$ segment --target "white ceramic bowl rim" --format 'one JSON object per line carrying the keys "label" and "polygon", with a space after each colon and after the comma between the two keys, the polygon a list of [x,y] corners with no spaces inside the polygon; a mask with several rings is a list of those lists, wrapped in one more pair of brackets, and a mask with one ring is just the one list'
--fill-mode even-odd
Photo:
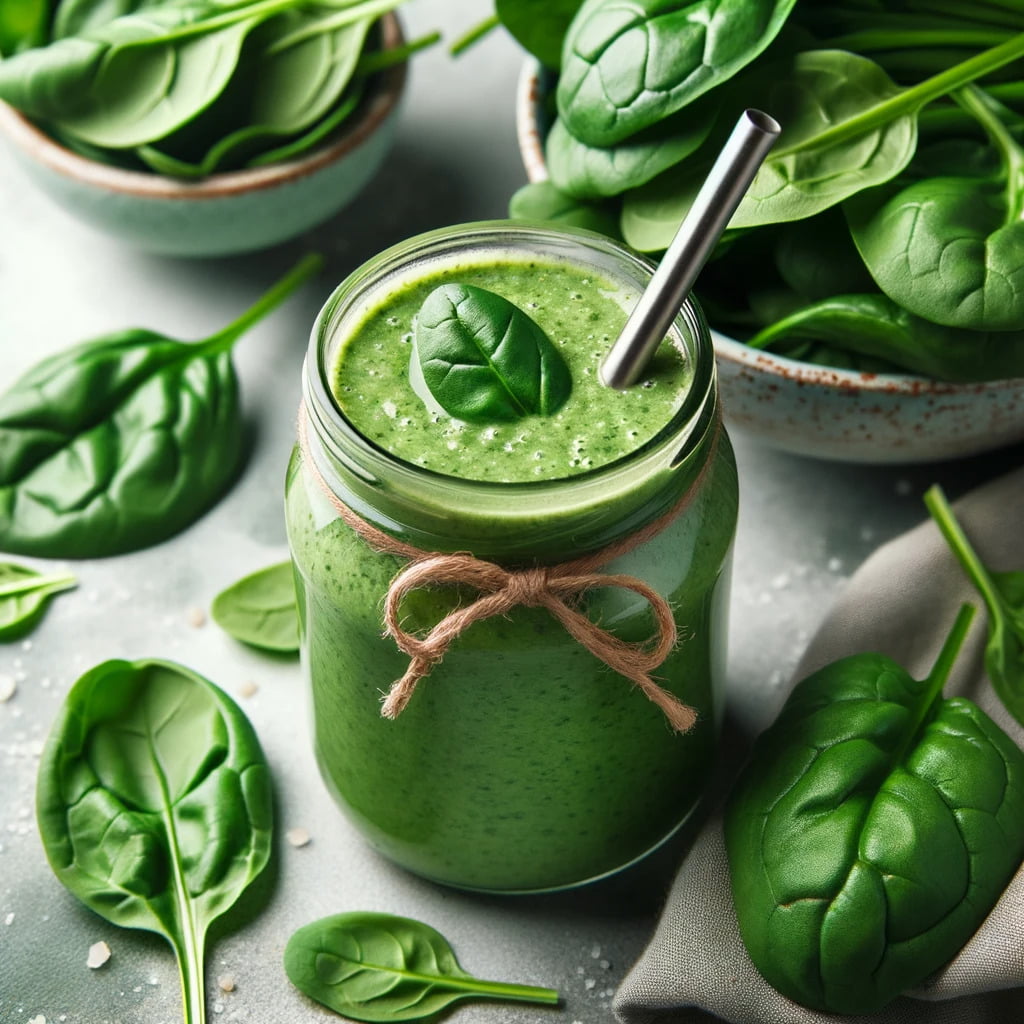
{"label": "white ceramic bowl rim", "polygon": [[[754,348],[712,329],[718,357],[753,370],[785,378],[802,385],[860,392],[914,395],[947,395],[999,391],[1020,391],[1024,386],[1024,377],[965,383],[944,382],[908,374],[869,373],[822,366],[797,360]],[[541,65],[531,57],[524,63],[519,76],[516,94],[516,122],[518,143],[529,182],[545,181],[548,176],[539,119]]]}
{"label": "white ceramic bowl rim", "polygon": [[[155,198],[191,200],[220,198],[232,194],[276,187],[311,174],[343,157],[363,143],[389,115],[400,99],[407,79],[407,63],[403,62],[374,77],[373,86],[361,103],[359,117],[326,143],[295,159],[253,168],[217,173],[195,181],[175,179],[152,172],[131,170],[91,160],[64,147],[7,104],[0,102],[0,129],[28,155],[52,170],[69,178],[109,192]],[[389,49],[401,45],[404,39],[399,21],[393,13],[382,18],[384,47]]]}

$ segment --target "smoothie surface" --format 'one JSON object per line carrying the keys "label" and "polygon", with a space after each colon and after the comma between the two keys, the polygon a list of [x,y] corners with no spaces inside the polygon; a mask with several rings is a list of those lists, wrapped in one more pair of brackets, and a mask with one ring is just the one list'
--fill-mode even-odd
{"label": "smoothie surface", "polygon": [[[511,252],[497,260],[492,252],[475,261],[471,255],[400,283],[381,295],[347,333],[331,377],[332,390],[343,413],[364,436],[402,460],[438,472],[473,480],[516,482],[562,479],[620,460],[657,434],[682,405],[692,376],[681,345],[668,339],[661,344],[641,384],[619,392],[600,384],[598,366],[622,328],[638,293],[619,287],[596,271],[561,260],[544,261]],[[568,401],[552,416],[532,416],[513,422],[469,423],[450,417],[432,398],[422,380],[414,349],[414,319],[430,291],[445,283],[461,283],[488,289],[516,304],[543,329],[569,365],[574,387]]]}

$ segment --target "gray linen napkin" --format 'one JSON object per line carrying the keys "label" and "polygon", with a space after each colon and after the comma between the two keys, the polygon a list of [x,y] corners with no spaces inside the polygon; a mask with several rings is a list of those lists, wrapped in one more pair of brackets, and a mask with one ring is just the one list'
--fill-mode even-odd
{"label": "gray linen napkin", "polygon": [[[702,829],[678,873],[653,939],[619,989],[613,1007],[626,1024],[697,1024],[717,1017],[738,1024],[1011,1024],[1024,1020],[1024,870],[1018,872],[993,911],[955,959],[923,985],[872,1015],[841,1016],[810,1011],[781,996],[762,979],[748,958],[738,931],[731,895],[720,817],[716,815]],[[1023,747],[1024,732],[1001,707],[985,677],[982,662],[986,619],[983,606],[930,519],[876,551],[854,575],[806,652],[795,674],[794,682],[839,657],[868,650],[888,654],[918,678],[925,677],[962,602],[971,601],[979,611],[945,692],[971,697]],[[1024,569],[1024,473],[1024,468],[978,489],[953,506],[981,559],[995,569]]]}

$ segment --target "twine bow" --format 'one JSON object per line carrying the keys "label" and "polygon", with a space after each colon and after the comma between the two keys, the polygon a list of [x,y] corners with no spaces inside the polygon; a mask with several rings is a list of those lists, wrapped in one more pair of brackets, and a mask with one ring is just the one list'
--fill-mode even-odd
{"label": "twine bow", "polygon": [[[418,683],[444,656],[453,641],[474,622],[507,613],[517,606],[545,607],[575,640],[615,671],[634,683],[665,715],[674,730],[685,733],[696,723],[696,711],[658,684],[650,674],[662,664],[677,642],[677,630],[670,606],[659,593],[638,578],[629,575],[601,573],[596,570],[652,538],[683,512],[703,476],[703,471],[671,509],[639,531],[588,556],[546,567],[508,569],[465,553],[444,554],[424,551],[392,537],[365,521],[340,500],[324,480],[308,450],[307,415],[303,407],[299,419],[299,442],[304,461],[339,516],[375,550],[405,558],[410,562],[392,578],[386,598],[384,618],[387,633],[411,660],[405,674],[392,684],[382,703],[382,716],[394,720],[408,704]],[[577,610],[574,603],[589,590],[601,587],[618,587],[633,591],[647,601],[655,616],[656,634],[644,645],[621,640]],[[422,637],[405,630],[400,623],[400,601],[413,590],[437,585],[462,586],[475,590],[482,596],[448,614]]]}

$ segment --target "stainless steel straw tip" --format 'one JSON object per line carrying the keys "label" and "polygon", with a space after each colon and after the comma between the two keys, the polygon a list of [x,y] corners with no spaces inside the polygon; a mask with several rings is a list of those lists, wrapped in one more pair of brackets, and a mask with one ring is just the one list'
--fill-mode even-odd
{"label": "stainless steel straw tip", "polygon": [[693,201],[665,254],[618,337],[599,367],[599,378],[604,385],[617,389],[629,387],[637,381],[680,310],[696,278],[740,203],[781,130],[775,119],[760,110],[748,107],[740,116],[730,136]]}

